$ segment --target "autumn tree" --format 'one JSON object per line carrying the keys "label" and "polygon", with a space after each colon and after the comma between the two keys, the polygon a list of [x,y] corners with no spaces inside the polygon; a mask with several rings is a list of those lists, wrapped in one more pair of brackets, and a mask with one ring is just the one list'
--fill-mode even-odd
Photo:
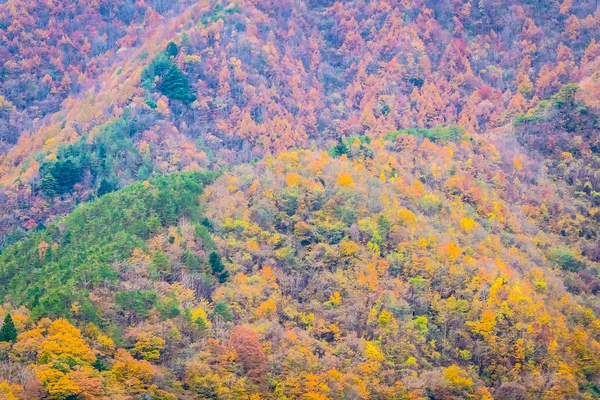
{"label": "autumn tree", "polygon": [[256,383],[263,383],[266,376],[266,357],[258,336],[254,331],[247,327],[243,326],[235,326],[231,333],[227,344],[236,352],[238,361],[246,374]]}

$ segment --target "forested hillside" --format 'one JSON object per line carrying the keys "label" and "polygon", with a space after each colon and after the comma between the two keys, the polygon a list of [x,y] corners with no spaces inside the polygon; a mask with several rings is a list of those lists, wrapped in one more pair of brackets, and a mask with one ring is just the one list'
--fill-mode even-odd
{"label": "forested hillside", "polygon": [[300,1],[141,0],[49,1],[7,0],[0,5],[0,399],[600,399],[600,9],[596,0]]}

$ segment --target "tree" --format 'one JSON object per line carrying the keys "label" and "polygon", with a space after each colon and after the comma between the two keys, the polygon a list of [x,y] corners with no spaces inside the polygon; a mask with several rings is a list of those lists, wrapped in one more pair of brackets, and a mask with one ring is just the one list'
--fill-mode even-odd
{"label": "tree", "polygon": [[49,173],[44,175],[41,181],[41,189],[43,193],[52,198],[52,197],[56,196],[58,188],[58,184],[55,178]]}
{"label": "tree", "polygon": [[171,99],[179,100],[186,104],[192,103],[196,98],[196,96],[191,90],[188,78],[183,73],[174,63],[171,63],[165,73],[161,77],[161,81],[157,86],[160,92]]}
{"label": "tree", "polygon": [[0,330],[0,342],[16,342],[17,335],[17,331],[14,325],[11,315],[7,313],[4,320],[2,327]]}
{"label": "tree", "polygon": [[[142,73],[142,85],[153,92],[155,88],[161,93],[170,99],[178,100],[186,104],[189,104],[196,100],[196,96],[192,91],[188,78],[179,68],[179,67],[164,54],[158,55]],[[155,84],[155,77],[160,78]]]}
{"label": "tree", "polygon": [[143,392],[151,383],[155,373],[150,363],[144,360],[135,360],[125,349],[118,349],[115,356],[115,362],[111,370],[112,375],[118,383],[122,385],[128,394],[137,394]]}
{"label": "tree", "polygon": [[494,398],[497,400],[528,400],[529,398],[528,394],[525,388],[520,384],[513,382],[506,382],[501,385],[494,393]]}
{"label": "tree", "polygon": [[176,57],[179,53],[179,49],[177,45],[174,42],[170,41],[166,48],[166,54],[170,57]]}
{"label": "tree", "polygon": [[217,276],[221,283],[225,282],[229,276],[229,272],[225,270],[225,266],[222,262],[221,256],[216,251],[212,251],[209,255],[209,262],[211,269],[213,275]]}
{"label": "tree", "polygon": [[238,361],[246,373],[255,383],[259,383],[263,382],[266,375],[266,356],[257,334],[248,327],[240,326],[236,326],[231,332],[229,340],[229,346],[236,352]]}
{"label": "tree", "polygon": [[165,342],[162,338],[154,336],[150,334],[144,333],[139,336],[137,341],[135,344],[133,352],[148,361],[157,361],[160,357],[160,351],[165,347]]}
{"label": "tree", "polygon": [[337,157],[349,153],[349,148],[341,137],[338,137],[338,143],[332,148],[330,152],[332,156]]}
{"label": "tree", "polygon": [[217,301],[215,304],[214,310],[214,314],[219,316],[225,320],[226,321],[232,321],[233,319],[233,314],[230,308],[225,302],[221,301]]}

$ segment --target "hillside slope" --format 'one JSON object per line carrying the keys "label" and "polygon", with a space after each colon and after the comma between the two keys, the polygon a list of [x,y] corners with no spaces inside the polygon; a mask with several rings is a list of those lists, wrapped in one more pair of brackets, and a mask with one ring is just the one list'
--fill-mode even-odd
{"label": "hillside slope", "polygon": [[[449,136],[440,130],[392,134],[385,140],[356,139],[340,143],[329,151],[291,151],[228,172],[200,192],[206,178],[199,174],[176,175],[135,185],[79,208],[65,220],[2,251],[0,272],[6,284],[0,293],[20,332],[15,344],[5,348],[5,355],[16,361],[11,370],[32,368],[42,387],[21,380],[28,394],[45,389],[53,399],[93,391],[98,397],[145,396],[152,398],[234,398],[255,395],[265,398],[493,398],[508,399],[513,393],[534,398],[584,398],[597,395],[600,323],[598,265],[565,245],[563,237],[548,230],[548,222],[531,217],[531,209],[540,196],[552,197],[560,188],[542,175],[535,184],[526,178],[530,172],[511,159],[507,166],[497,148],[483,137],[457,136],[452,142],[435,138]],[[56,329],[64,325],[79,347],[66,344],[56,348]],[[65,356],[78,360],[65,370],[60,363]]]}
{"label": "hillside slope", "polygon": [[[80,89],[70,92],[58,111],[42,119],[5,154],[0,163],[0,181],[5,187],[3,224],[28,230],[72,208],[78,199],[97,192],[102,180],[81,181],[74,193],[63,193],[57,206],[39,191],[44,174],[38,170],[45,160],[52,160],[61,146],[90,139],[103,130],[103,125],[125,116],[140,122],[128,130],[135,147],[158,147],[150,160],[156,172],[161,172],[250,161],[290,148],[323,144],[344,135],[364,134],[373,138],[398,129],[458,125],[473,133],[483,133],[502,125],[556,93],[562,85],[588,79],[597,70],[600,45],[595,1],[557,2],[480,1],[476,6],[469,1],[432,2],[420,1],[392,3],[384,1],[318,2],[235,2],[205,1],[189,5],[184,1],[173,2],[171,10],[164,9],[164,2],[139,2],[111,10],[100,8],[100,15],[119,27],[127,17],[132,31],[100,57],[72,56],[79,63],[102,61],[102,68],[82,68]],[[121,187],[132,182],[132,173],[115,166],[111,185]],[[2,107],[9,120],[15,120],[11,106]],[[33,66],[34,73],[41,74],[45,69]],[[0,226],[1,237],[11,231]],[[7,38],[12,29],[5,22]],[[71,15],[87,12],[76,8]],[[7,11],[14,0],[3,6]],[[67,23],[74,30],[78,23]],[[13,74],[25,77],[18,69]],[[164,16],[152,11],[159,8]]]}
{"label": "hillside slope", "polygon": [[0,387],[0,399],[102,399],[595,399],[600,398],[600,163],[600,12],[597,1],[482,0],[344,1],[99,0],[88,2],[10,0],[0,3]]}

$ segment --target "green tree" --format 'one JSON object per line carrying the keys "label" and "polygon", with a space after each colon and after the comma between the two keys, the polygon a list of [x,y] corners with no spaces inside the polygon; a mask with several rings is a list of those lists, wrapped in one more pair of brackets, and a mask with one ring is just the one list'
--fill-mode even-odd
{"label": "green tree", "polygon": [[217,276],[221,283],[225,282],[229,276],[229,272],[225,270],[225,266],[222,262],[221,256],[215,251],[212,251],[209,256],[209,262],[211,269],[213,275]]}
{"label": "green tree", "polygon": [[347,154],[349,153],[349,149],[348,147],[341,137],[338,137],[338,143],[332,148],[330,152],[332,156],[336,157],[340,157],[342,155]]}
{"label": "green tree", "polygon": [[0,342],[15,342],[17,337],[17,331],[14,325],[11,315],[7,312],[4,322],[0,331]]}
{"label": "green tree", "polygon": [[58,184],[55,178],[49,173],[44,175],[41,181],[41,189],[44,193],[46,195],[49,197],[53,197],[57,195]]}
{"label": "green tree", "polygon": [[226,321],[232,321],[233,319],[233,314],[230,308],[225,302],[221,301],[217,301],[215,304],[214,310],[214,314],[219,316],[225,320]]}
{"label": "green tree", "polygon": [[170,41],[166,48],[166,54],[170,57],[176,57],[179,53],[179,49],[177,45],[174,42]]}

